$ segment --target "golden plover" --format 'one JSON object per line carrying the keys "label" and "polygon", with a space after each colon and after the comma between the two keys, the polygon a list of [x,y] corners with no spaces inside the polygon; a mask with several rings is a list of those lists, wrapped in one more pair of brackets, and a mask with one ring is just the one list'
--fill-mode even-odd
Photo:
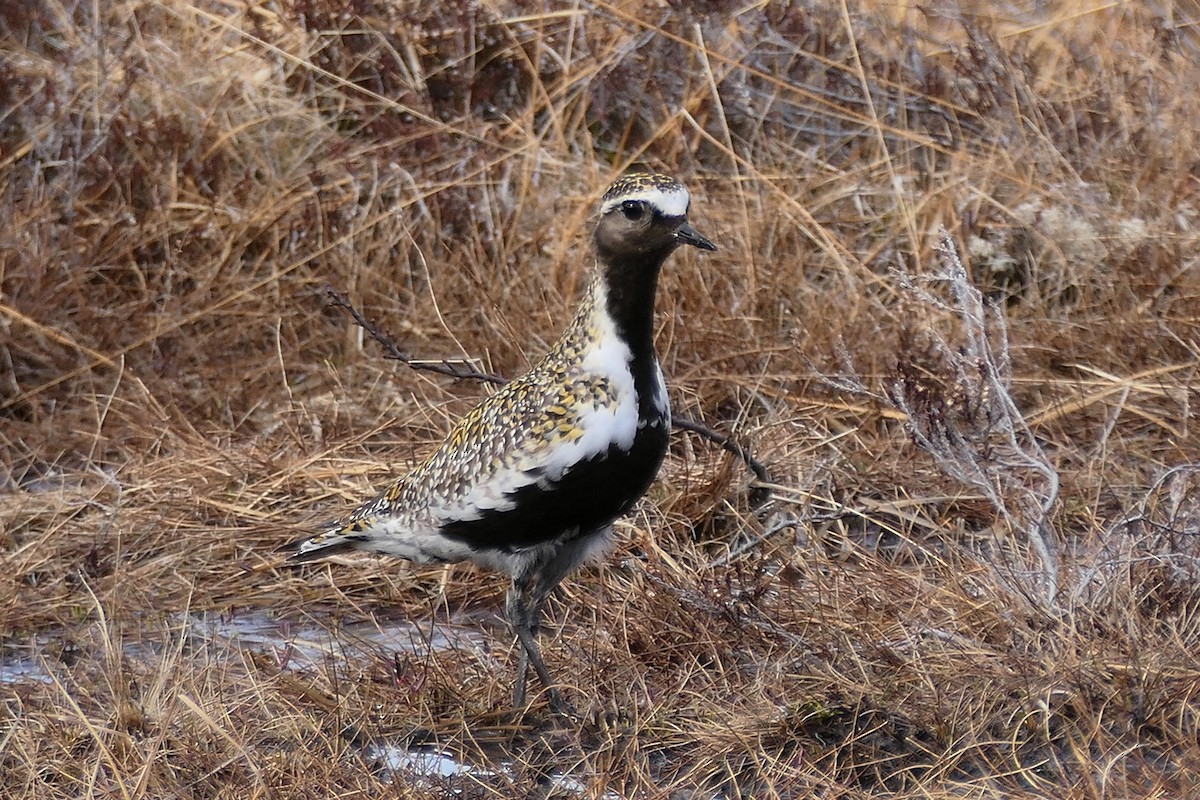
{"label": "golden plover", "polygon": [[555,711],[565,709],[540,655],[536,640],[543,602],[566,575],[610,540],[613,520],[628,511],[652,482],[664,457],[670,428],[670,410],[661,369],[653,346],[653,308],[658,275],[665,260],[681,244],[711,251],[717,248],[686,222],[690,194],[676,180],[659,174],[637,173],[618,178],[604,193],[593,238],[597,263],[594,276],[573,320],[549,353],[525,375],[508,383],[462,418],[430,457],[337,524],[292,546],[291,561],[305,561],[351,548],[420,562],[473,562],[511,576],[505,613],[520,644],[513,703],[523,707],[528,667],[533,666]]}

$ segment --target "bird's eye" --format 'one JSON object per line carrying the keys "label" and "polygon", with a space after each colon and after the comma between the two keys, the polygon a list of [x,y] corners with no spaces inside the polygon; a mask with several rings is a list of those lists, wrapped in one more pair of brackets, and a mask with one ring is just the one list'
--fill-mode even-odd
{"label": "bird's eye", "polygon": [[621,207],[622,212],[627,219],[633,221],[639,220],[644,216],[646,209],[645,203],[633,200],[622,202]]}

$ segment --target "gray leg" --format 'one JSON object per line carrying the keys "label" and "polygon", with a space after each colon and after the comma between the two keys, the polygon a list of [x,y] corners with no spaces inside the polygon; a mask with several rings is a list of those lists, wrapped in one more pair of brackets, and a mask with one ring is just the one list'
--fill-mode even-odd
{"label": "gray leg", "polygon": [[543,604],[562,579],[578,565],[597,538],[607,538],[611,533],[611,527],[606,527],[566,542],[557,551],[548,554],[526,574],[514,577],[506,601],[506,614],[521,647],[518,657],[514,695],[514,708],[524,707],[528,668],[531,664],[544,687],[551,706],[557,714],[573,715],[572,708],[561,699],[542,660],[536,640]]}
{"label": "gray leg", "polygon": [[506,599],[506,616],[521,646],[519,650],[514,689],[514,708],[524,707],[528,669],[531,664],[544,687],[552,709],[559,713],[569,713],[569,707],[562,701],[544,664],[536,640],[539,625],[541,608],[546,596],[540,590],[531,588],[532,580],[521,581],[514,579]]}
{"label": "gray leg", "polygon": [[520,645],[518,649],[518,660],[515,677],[513,705],[516,709],[524,706],[529,663],[529,651],[521,636],[521,631],[527,631],[530,623],[526,597],[526,587],[514,577],[506,598],[506,617]]}

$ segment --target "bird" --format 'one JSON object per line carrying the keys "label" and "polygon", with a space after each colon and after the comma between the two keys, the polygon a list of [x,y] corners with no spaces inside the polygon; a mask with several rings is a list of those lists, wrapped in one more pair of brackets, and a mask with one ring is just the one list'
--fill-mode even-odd
{"label": "bird", "polygon": [[545,666],[537,642],[543,604],[562,580],[583,562],[607,549],[615,520],[630,510],[652,483],[665,457],[671,423],[670,404],[653,340],[655,294],[660,271],[667,258],[682,245],[715,252],[716,246],[687,222],[690,194],[678,180],[658,172],[634,171],[617,178],[602,195],[592,239],[595,261],[592,277],[569,325],[544,357],[525,374],[503,385],[460,419],[433,452],[408,473],[353,510],[344,519],[288,546],[290,562],[306,562],[339,552],[357,550],[424,563],[472,562],[510,577],[504,612],[519,645],[513,695],[514,709],[524,708],[529,666],[534,668],[554,712],[570,713]]}

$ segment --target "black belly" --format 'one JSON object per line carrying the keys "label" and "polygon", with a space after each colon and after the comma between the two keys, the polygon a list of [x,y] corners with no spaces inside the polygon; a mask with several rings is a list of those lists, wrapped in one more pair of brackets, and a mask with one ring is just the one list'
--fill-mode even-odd
{"label": "black belly", "polygon": [[442,534],[478,550],[516,551],[557,539],[589,534],[606,526],[630,509],[649,487],[657,473],[666,451],[669,425],[665,421],[639,429],[632,447],[626,451],[615,447],[570,469],[560,479],[545,487],[533,483],[507,495],[516,506],[506,511],[487,511],[480,519],[450,522],[441,528]]}

